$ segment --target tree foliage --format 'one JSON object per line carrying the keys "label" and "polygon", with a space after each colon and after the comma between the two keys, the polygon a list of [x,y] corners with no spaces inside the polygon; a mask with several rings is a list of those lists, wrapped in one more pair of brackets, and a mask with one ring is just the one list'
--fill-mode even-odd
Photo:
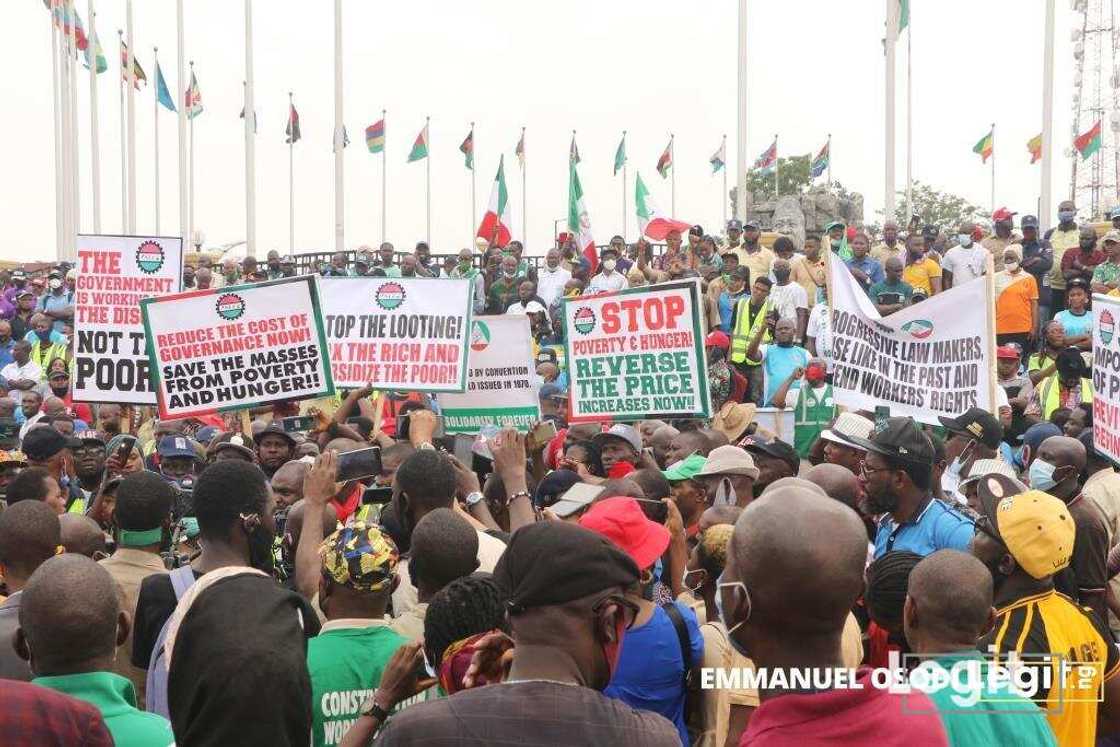
{"label": "tree foliage", "polygon": [[[811,182],[809,174],[811,155],[807,155],[778,158],[778,180],[781,195],[800,195]],[[769,201],[775,198],[775,179],[773,171],[765,173],[753,169],[748,172],[746,184],[755,202]]]}
{"label": "tree foliage", "polygon": [[[953,231],[963,222],[986,221],[989,217],[985,210],[960,196],[937,190],[927,184],[916,181],[913,184],[913,213],[919,216],[922,225],[932,224]],[[896,196],[896,205],[894,219],[899,226],[904,228],[909,224],[911,216],[907,210],[905,191],[899,191]],[[877,214],[883,216],[883,211],[878,209]]]}

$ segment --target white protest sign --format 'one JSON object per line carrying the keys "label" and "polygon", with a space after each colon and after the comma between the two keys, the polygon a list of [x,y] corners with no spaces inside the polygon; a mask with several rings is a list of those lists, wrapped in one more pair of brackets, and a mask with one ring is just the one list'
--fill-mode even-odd
{"label": "white protest sign", "polygon": [[466,385],[467,353],[473,299],[471,281],[463,279],[357,277],[353,278],[322,278],[323,314],[335,384],[340,387],[355,388],[371,385],[376,389],[439,392],[462,392]]}
{"label": "white protest sign", "polygon": [[151,237],[104,235],[78,235],[77,274],[74,296],[74,342],[73,397],[74,401],[132,404],[156,404],[156,396],[153,388],[139,303],[140,299],[177,293],[181,287],[182,265],[182,239],[175,237]]}
{"label": "white protest sign", "polygon": [[836,402],[852,409],[874,410],[875,406],[890,406],[891,416],[907,416],[924,423],[939,424],[937,416],[957,416],[974,406],[993,412],[992,389],[994,382],[994,343],[987,278],[979,278],[882,318],[844,264],[838,263],[831,280],[832,326],[834,364],[833,389]]}
{"label": "white protest sign", "polygon": [[564,300],[566,357],[570,379],[569,422],[606,420],[629,421],[660,417],[709,417],[711,410],[701,317],[699,284],[691,280]]}
{"label": "white protest sign", "polygon": [[470,351],[468,355],[466,392],[442,394],[438,397],[446,433],[477,433],[480,426],[487,424],[508,425],[525,430],[540,417],[537,393],[532,378],[535,373],[533,364],[529,318],[525,315],[482,316],[471,323]]}
{"label": "white protest sign", "polygon": [[1120,463],[1120,336],[1118,332],[1117,322],[1120,318],[1120,298],[1094,293],[1092,301],[1093,327],[1093,431],[1095,448],[1114,462]]}
{"label": "white protest sign", "polygon": [[150,358],[161,418],[187,417],[272,403],[333,395],[334,390],[326,348],[315,275],[209,290],[196,291],[159,299],[147,299],[141,302]]}

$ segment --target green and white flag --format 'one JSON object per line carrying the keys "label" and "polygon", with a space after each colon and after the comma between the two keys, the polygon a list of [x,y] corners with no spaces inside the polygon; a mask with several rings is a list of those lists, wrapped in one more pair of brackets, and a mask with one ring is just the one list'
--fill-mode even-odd
{"label": "green and white flag", "polygon": [[617,175],[626,163],[627,159],[626,154],[626,133],[624,132],[621,140],[616,150],[614,162],[614,175]]}

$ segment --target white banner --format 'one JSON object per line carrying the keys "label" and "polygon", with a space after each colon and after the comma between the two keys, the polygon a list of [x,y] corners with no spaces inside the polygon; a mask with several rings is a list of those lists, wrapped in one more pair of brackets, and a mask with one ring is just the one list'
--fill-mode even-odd
{"label": "white banner", "polygon": [[357,277],[353,278],[321,278],[323,314],[335,384],[345,388],[372,386],[376,389],[439,392],[462,392],[466,385],[467,354],[473,298],[472,280],[459,279]]}
{"label": "white banner", "polygon": [[889,405],[892,416],[907,416],[924,423],[939,425],[938,416],[954,417],[975,406],[994,413],[994,329],[987,277],[968,282],[883,318],[844,265],[837,262],[831,276],[832,327],[834,360],[833,389],[836,402],[852,409],[874,410],[876,406]]}
{"label": "white banner", "polygon": [[156,395],[152,385],[139,303],[140,299],[177,293],[181,288],[182,266],[182,240],[177,237],[152,237],[105,235],[78,235],[77,274],[74,297],[74,344],[73,397],[74,401],[132,404],[156,404]]}
{"label": "white banner", "polygon": [[1092,301],[1093,327],[1093,428],[1095,449],[1115,462],[1120,464],[1120,337],[1116,323],[1120,318],[1120,298],[1094,294]]}
{"label": "white banner", "polygon": [[510,425],[524,431],[540,417],[537,390],[533,383],[535,365],[532,358],[530,319],[525,315],[482,316],[472,322],[466,391],[462,393],[446,393],[438,397],[446,432],[474,434],[485,424]]}

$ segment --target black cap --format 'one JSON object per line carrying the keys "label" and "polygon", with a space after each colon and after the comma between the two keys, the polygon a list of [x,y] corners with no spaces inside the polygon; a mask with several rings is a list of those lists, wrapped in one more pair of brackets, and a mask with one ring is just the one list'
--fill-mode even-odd
{"label": "black cap", "polygon": [[923,227],[922,232],[923,236],[932,236],[936,237],[939,233],[939,226],[931,224],[928,224]]}
{"label": "black cap", "polygon": [[1024,215],[1021,219],[1020,224],[1021,228],[1039,228],[1039,220],[1036,216],[1030,215]]}
{"label": "black cap", "polygon": [[81,443],[67,438],[50,426],[41,425],[30,429],[22,440],[22,450],[29,459],[39,462],[49,459],[65,449],[74,448]]}
{"label": "black cap", "polygon": [[296,439],[289,433],[285,431],[279,422],[273,421],[257,434],[254,438],[255,443],[259,446],[266,435],[277,435],[283,438],[293,447],[297,445]]}
{"label": "black cap", "polygon": [[1087,378],[1092,374],[1082,356],[1080,351],[1074,347],[1067,347],[1060,352],[1055,361],[1056,368],[1060,377],[1072,378],[1074,376],[1081,378]]}
{"label": "black cap", "polygon": [[748,451],[760,452],[784,461],[796,475],[800,468],[800,458],[793,446],[778,439],[768,441],[758,436],[752,435],[741,440],[738,445]]}
{"label": "black cap", "polygon": [[602,535],[574,524],[563,522],[547,521],[530,524],[514,532],[504,553],[494,569],[493,577],[506,599],[509,611],[516,614],[530,608],[561,605],[613,587],[629,587],[639,579],[639,570],[631,556]]}
{"label": "black cap", "polygon": [[702,226],[698,225],[692,225],[689,230],[689,234],[697,236],[703,236],[704,232]]}
{"label": "black cap", "polygon": [[1003,429],[992,414],[978,407],[973,407],[955,419],[939,415],[939,422],[951,433],[973,439],[992,449],[998,448],[1003,436]]}
{"label": "black cap", "polygon": [[1086,278],[1078,276],[1067,280],[1067,291],[1073,288],[1080,288],[1089,293],[1090,283]]}
{"label": "black cap", "polygon": [[913,419],[904,417],[891,417],[876,426],[869,439],[843,434],[837,434],[843,439],[867,451],[871,451],[889,458],[916,464],[932,464],[935,454],[932,442]]}

